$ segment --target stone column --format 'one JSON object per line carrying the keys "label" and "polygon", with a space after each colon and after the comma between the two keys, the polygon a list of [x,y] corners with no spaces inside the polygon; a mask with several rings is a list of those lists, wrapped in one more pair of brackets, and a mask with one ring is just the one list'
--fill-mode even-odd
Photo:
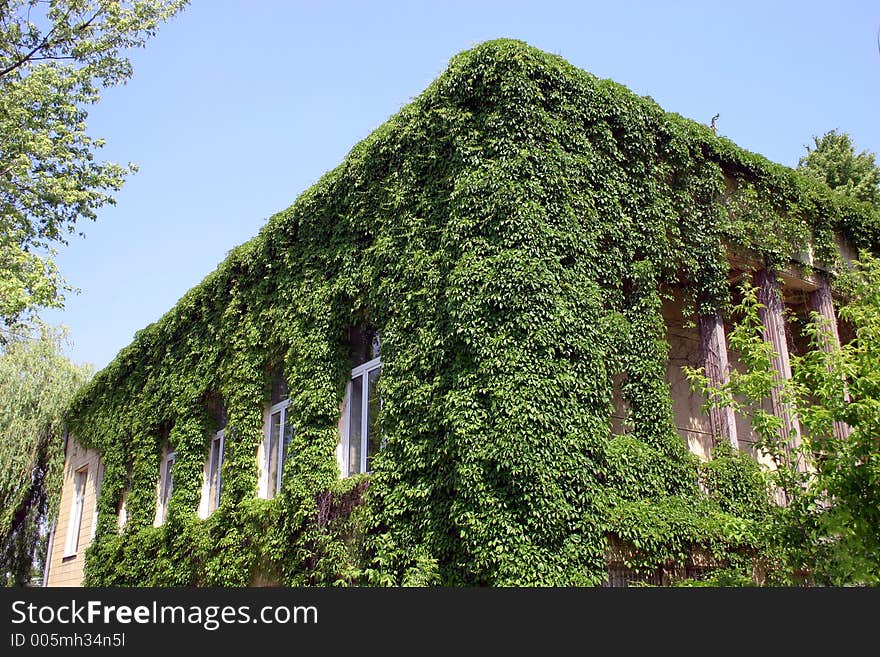
{"label": "stone column", "polygon": [[[819,314],[824,321],[824,338],[821,343],[821,348],[826,351],[834,351],[840,348],[840,341],[830,285],[826,275],[819,274],[819,288],[809,295],[808,302],[810,309]],[[843,422],[835,421],[833,429],[835,438],[842,440],[848,437],[851,432],[851,427]],[[849,402],[849,395],[845,392],[845,399]]]}
{"label": "stone column", "polygon": [[[712,387],[719,387],[729,382],[729,366],[726,339],[723,322],[721,314],[717,312],[711,315],[700,315],[699,320],[700,343],[703,366],[706,377]],[[738,450],[738,441],[735,418],[733,409],[729,407],[709,408],[710,425],[715,441],[724,440],[730,443],[734,448]]]}
{"label": "stone column", "polygon": [[819,274],[819,285],[818,289],[811,293],[808,300],[810,309],[817,312],[826,322],[828,331],[823,347],[827,350],[834,350],[840,346],[840,341],[830,285],[826,275]]}
{"label": "stone column", "polygon": [[[776,373],[777,380],[790,379],[792,375],[785,329],[784,308],[779,289],[779,283],[775,273],[771,270],[764,268],[755,273],[755,283],[758,288],[758,300],[763,307],[758,311],[764,327],[764,338],[771,344],[774,354],[772,365]],[[799,448],[801,443],[799,424],[790,405],[782,400],[780,390],[775,386],[771,392],[771,400],[774,414],[783,420],[780,432],[780,436],[784,444],[794,448]],[[799,456],[797,465],[800,470],[806,470],[806,465]]]}

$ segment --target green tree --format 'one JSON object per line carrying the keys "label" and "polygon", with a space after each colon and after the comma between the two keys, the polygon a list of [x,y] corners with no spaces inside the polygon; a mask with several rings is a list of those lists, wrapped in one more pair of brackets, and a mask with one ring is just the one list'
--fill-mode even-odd
{"label": "green tree", "polygon": [[128,48],[141,47],[156,32],[158,25],[181,10],[188,0],[5,0],[0,3],[0,317],[5,328],[0,337],[8,340],[9,329],[41,307],[61,306],[67,286],[54,263],[55,247],[65,244],[81,219],[94,219],[98,208],[114,202],[112,195],[136,167],[96,160],[96,154],[105,142],[87,134],[87,107],[98,102],[101,89],[125,83],[132,75],[131,63],[123,54]]}
{"label": "green tree", "polygon": [[0,357],[0,583],[7,585],[24,585],[29,579],[34,567],[40,568],[46,554],[46,529],[57,510],[64,460],[63,431],[63,414],[73,395],[91,377],[90,367],[74,365],[60,353],[64,334],[59,330],[41,324],[38,336],[9,341]]}
{"label": "green tree", "polygon": [[880,168],[876,163],[874,154],[864,150],[857,155],[850,135],[833,130],[820,137],[813,136],[813,148],[807,147],[807,154],[799,160],[798,169],[832,188],[863,202],[869,203],[880,212]]}
{"label": "green tree", "polygon": [[[756,291],[744,285],[742,302],[733,310],[737,320],[728,340],[746,366],[744,372],[731,371],[729,384],[713,389],[699,370],[689,370],[689,377],[714,406],[728,406],[747,416],[760,439],[757,447],[773,458],[779,469],[768,473],[774,487],[784,494],[785,503],[767,518],[766,535],[786,557],[790,572],[807,572],[814,583],[837,585],[880,584],[880,260],[864,251],[854,271],[842,275],[849,298],[838,314],[854,327],[854,340],[836,348],[822,317],[814,313],[803,327],[811,346],[803,355],[792,355],[792,379],[778,381],[772,366],[772,347],[763,339]],[[779,432],[782,420],[763,409],[776,386],[801,426],[802,444],[796,448],[782,442]],[[796,467],[798,460],[809,465],[806,469]]]}

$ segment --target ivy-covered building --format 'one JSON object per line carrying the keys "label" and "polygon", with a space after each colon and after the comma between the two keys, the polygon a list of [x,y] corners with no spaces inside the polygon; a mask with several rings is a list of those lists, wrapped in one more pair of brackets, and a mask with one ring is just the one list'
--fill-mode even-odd
{"label": "ivy-covered building", "polygon": [[[268,223],[99,372],[70,410],[64,491],[48,564],[48,585],[257,585],[262,584],[619,585],[635,576],[663,583],[737,560],[759,560],[744,478],[739,487],[721,486],[705,470],[753,463],[755,435],[746,419],[728,410],[703,411],[703,398],[689,387],[682,366],[702,367],[719,384],[741,363],[725,340],[739,275],[749,272],[760,289],[766,338],[774,345],[779,376],[790,374],[788,356],[804,346],[785,314],[817,310],[835,326],[834,275],[859,248],[880,245],[876,215],[792,171],[739,148],[713,131],[520,42],[499,39],[460,54],[425,92],[352,150],[343,162]],[[788,418],[781,431],[798,441],[797,419]],[[782,400],[770,399],[770,410],[785,416]]]}

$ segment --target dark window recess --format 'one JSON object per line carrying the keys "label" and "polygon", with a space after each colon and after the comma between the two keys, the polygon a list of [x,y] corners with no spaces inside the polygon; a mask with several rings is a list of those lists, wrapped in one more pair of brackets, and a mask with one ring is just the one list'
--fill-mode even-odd
{"label": "dark window recess", "polygon": [[278,403],[289,398],[289,394],[288,385],[283,375],[278,374],[273,380],[271,385],[270,402],[270,406],[273,406]]}
{"label": "dark window recess", "polygon": [[205,397],[205,406],[207,411],[214,422],[217,428],[225,427],[228,422],[225,407],[223,403],[222,396],[217,392],[211,391]]}
{"label": "dark window recess", "polygon": [[353,368],[379,357],[379,337],[377,331],[371,327],[350,327],[348,335],[348,340],[350,348],[351,360]]}

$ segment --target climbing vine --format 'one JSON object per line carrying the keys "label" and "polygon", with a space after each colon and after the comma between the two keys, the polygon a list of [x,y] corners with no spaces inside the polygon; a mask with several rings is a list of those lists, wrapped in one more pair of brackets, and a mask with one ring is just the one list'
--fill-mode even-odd
{"label": "climbing vine", "polygon": [[[863,248],[880,245],[880,221],[868,206],[838,198],[823,186],[717,137],[706,127],[662,111],[654,102],[519,42],[499,39],[460,54],[425,92],[352,150],[345,161],[277,215],[157,322],[141,331],[73,404],[69,423],[79,442],[99,450],[106,465],[96,540],[88,555],[86,582],[91,585],[178,584],[241,586],[265,581],[286,584],[594,585],[604,581],[609,540],[625,541],[633,548],[632,567],[654,568],[685,558],[694,547],[709,549],[720,564],[761,551],[753,507],[727,504],[717,492],[733,485],[720,459],[701,488],[701,467],[675,431],[665,373],[668,346],[661,310],[663,288],[684,287],[692,314],[726,307],[729,244],[780,264],[811,245],[816,257],[836,265],[835,232]],[[352,365],[347,331],[369,325],[381,334],[381,432],[386,446],[374,459],[371,476],[340,480],[335,455],[339,409]],[[280,494],[271,500],[256,499],[258,447],[273,381],[284,375],[294,430]],[[211,434],[227,427],[220,508],[203,521],[195,513]],[[177,451],[173,492],[165,525],[152,527],[161,454],[166,443]],[[609,421],[616,378],[629,408],[628,432],[614,435]],[[124,495],[129,520],[120,534],[116,518]]]}

